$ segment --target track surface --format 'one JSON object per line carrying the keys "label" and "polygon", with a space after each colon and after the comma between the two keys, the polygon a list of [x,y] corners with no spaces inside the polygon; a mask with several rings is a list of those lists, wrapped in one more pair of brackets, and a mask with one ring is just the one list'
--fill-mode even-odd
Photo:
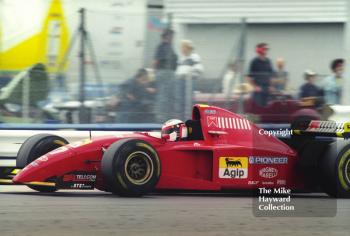
{"label": "track surface", "polygon": [[[0,235],[18,235],[25,236],[33,235],[37,236],[66,235],[72,236],[81,235],[121,235],[125,236],[132,235],[174,235],[179,236],[184,235],[188,236],[199,235],[282,235],[349,235],[350,229],[350,200],[337,200],[337,215],[333,217],[255,217],[252,211],[252,198],[246,196],[221,194],[200,195],[189,194],[155,195],[134,199],[117,197],[107,193],[96,191],[81,192],[77,191],[63,191],[53,194],[42,194],[29,190],[25,187],[17,186],[6,187],[0,186]],[[305,202],[321,199],[326,207],[329,199],[323,196],[306,195],[298,198]]]}

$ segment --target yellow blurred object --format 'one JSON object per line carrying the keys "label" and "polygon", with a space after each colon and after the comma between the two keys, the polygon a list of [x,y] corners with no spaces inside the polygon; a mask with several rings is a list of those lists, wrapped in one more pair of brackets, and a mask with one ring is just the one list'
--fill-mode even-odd
{"label": "yellow blurred object", "polygon": [[248,83],[240,83],[242,84],[238,84],[234,90],[234,93],[237,94],[245,94],[249,93],[253,91],[253,87]]}
{"label": "yellow blurred object", "polygon": [[11,70],[16,71],[24,69],[37,63],[41,63],[45,64],[49,72],[53,72],[57,70],[59,64],[63,58],[69,43],[69,36],[68,27],[63,12],[62,4],[60,0],[52,0],[52,1],[45,19],[39,33],[35,34],[16,45],[6,50],[0,47],[0,70]]}

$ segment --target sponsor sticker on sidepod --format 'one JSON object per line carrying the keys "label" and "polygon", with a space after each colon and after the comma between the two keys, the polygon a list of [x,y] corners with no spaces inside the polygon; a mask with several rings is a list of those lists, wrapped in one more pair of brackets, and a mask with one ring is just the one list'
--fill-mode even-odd
{"label": "sponsor sticker on sidepod", "polygon": [[219,160],[219,178],[220,178],[243,179],[248,177],[248,158],[246,157],[220,157]]}
{"label": "sponsor sticker on sidepod", "polygon": [[264,168],[263,168],[259,170],[259,174],[261,177],[270,179],[276,177],[278,174],[278,170],[276,168],[270,167],[266,167]]}
{"label": "sponsor sticker on sidepod", "polygon": [[256,156],[250,156],[249,159],[249,164],[287,164],[288,162],[288,157],[274,157]]}

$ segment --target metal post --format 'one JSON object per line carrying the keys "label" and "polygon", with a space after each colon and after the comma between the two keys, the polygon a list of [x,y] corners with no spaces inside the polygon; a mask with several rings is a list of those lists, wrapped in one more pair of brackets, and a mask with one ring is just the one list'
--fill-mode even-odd
{"label": "metal post", "polygon": [[167,27],[168,29],[172,29],[173,18],[173,14],[171,13],[167,13]]}
{"label": "metal post", "polygon": [[85,123],[89,121],[89,114],[87,114],[87,110],[84,104],[85,100],[85,88],[84,90],[86,78],[85,55],[86,57],[85,50],[86,35],[85,22],[85,10],[86,9],[82,8],[79,10],[80,16],[80,24],[79,31],[81,35],[80,50],[80,74],[79,95],[80,106],[79,115],[79,119],[80,123]]}
{"label": "metal post", "polygon": [[341,103],[345,105],[350,105],[350,93],[347,91],[350,86],[350,1],[346,1],[347,3],[347,20],[344,25],[344,51],[345,67],[345,71],[343,84],[342,91],[342,99]]}
{"label": "metal post", "polygon": [[[240,84],[243,84],[244,82],[244,72],[243,74],[245,59],[245,50],[247,37],[246,36],[247,27],[246,26],[246,19],[244,18],[243,17],[241,23],[242,31],[239,45],[238,64],[238,71],[240,78]],[[243,91],[241,91],[238,103],[238,113],[241,114],[244,112],[243,103]],[[230,88],[230,92],[232,89],[233,88]]]}
{"label": "metal post", "polygon": [[185,99],[185,105],[184,110],[185,108],[184,117],[181,117],[181,119],[187,119],[191,117],[192,113],[193,89],[193,68],[191,68],[191,70],[185,77],[185,97],[181,99]]}
{"label": "metal post", "polygon": [[30,75],[29,77],[30,70],[27,70],[25,75],[22,80],[22,119],[24,122],[28,122],[29,114],[29,110],[30,92]]}

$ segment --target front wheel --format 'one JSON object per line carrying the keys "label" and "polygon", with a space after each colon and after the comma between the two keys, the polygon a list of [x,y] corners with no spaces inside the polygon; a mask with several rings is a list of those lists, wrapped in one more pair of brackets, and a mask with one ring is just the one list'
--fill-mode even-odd
{"label": "front wheel", "polygon": [[[16,168],[23,168],[35,160],[49,152],[67,144],[69,144],[67,140],[61,137],[55,135],[49,134],[38,134],[30,137],[22,144],[17,154],[16,163]],[[44,186],[28,185],[28,187],[34,190],[41,192],[54,192],[57,190],[56,187],[48,186]]]}
{"label": "front wheel", "polygon": [[101,164],[102,172],[106,187],[108,189],[112,192],[119,195],[133,197],[141,196],[148,193],[154,189],[160,177],[160,173],[161,169],[160,162],[158,155],[154,148],[146,142],[141,140],[127,139],[125,140],[121,140],[114,143],[107,149],[103,156]]}

